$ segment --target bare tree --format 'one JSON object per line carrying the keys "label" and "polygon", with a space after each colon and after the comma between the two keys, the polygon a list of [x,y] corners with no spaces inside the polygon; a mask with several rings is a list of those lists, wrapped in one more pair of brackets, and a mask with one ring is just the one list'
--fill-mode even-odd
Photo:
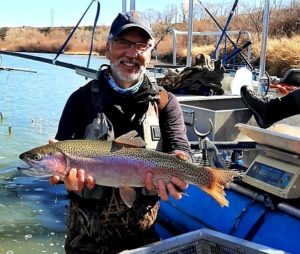
{"label": "bare tree", "polygon": [[146,18],[152,23],[162,21],[162,16],[161,12],[158,11],[153,9],[148,9],[143,12],[143,13]]}
{"label": "bare tree", "polygon": [[165,22],[169,24],[172,23],[176,22],[177,18],[178,10],[177,11],[177,6],[173,4],[171,4],[167,6],[165,12],[164,10],[164,14],[163,14]]}
{"label": "bare tree", "polygon": [[184,23],[187,23],[188,14],[189,2],[188,0],[182,0],[181,6],[182,14],[182,19]]}
{"label": "bare tree", "polygon": [[193,12],[194,10],[193,14],[193,18],[199,20],[200,20],[204,19],[206,14],[204,9],[203,8],[200,4],[197,4],[197,0],[194,5]]}
{"label": "bare tree", "polygon": [[244,20],[248,21],[249,23],[249,27],[253,27],[253,31],[256,35],[258,40],[260,40],[262,30],[263,12],[263,5],[261,0],[258,7],[256,4],[249,4],[249,2],[241,3],[241,6],[243,10],[244,14]]}

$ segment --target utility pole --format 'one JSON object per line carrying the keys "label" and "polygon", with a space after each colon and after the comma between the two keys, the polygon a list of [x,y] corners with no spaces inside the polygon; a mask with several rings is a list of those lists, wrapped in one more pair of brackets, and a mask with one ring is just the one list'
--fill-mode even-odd
{"label": "utility pole", "polygon": [[51,8],[51,28],[55,27],[54,26],[54,8]]}
{"label": "utility pole", "polygon": [[126,0],[123,0],[122,3],[122,13],[125,13],[127,9],[127,4]]}

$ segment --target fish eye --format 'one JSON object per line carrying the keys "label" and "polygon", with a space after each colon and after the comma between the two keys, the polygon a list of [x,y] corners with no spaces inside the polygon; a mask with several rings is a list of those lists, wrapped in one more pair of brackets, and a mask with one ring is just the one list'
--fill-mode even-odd
{"label": "fish eye", "polygon": [[34,154],[32,157],[33,160],[38,161],[42,160],[42,155],[40,154]]}

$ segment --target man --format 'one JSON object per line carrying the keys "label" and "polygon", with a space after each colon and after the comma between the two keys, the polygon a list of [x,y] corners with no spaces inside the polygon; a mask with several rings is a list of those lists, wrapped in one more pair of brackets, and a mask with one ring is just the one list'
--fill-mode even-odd
{"label": "man", "polygon": [[[181,110],[175,96],[163,90],[151,83],[145,74],[147,64],[149,63],[154,42],[150,25],[137,11],[118,15],[112,24],[106,47],[106,56],[110,62],[110,66],[102,70],[98,80],[93,80],[73,93],[68,100],[64,109],[56,136],[56,140],[77,139],[93,139],[110,140],[135,129],[146,142],[146,148],[160,150],[191,161],[192,157],[186,135],[186,131]],[[85,174],[84,169],[72,169],[64,181],[69,192],[70,202],[67,220],[68,231],[65,247],[67,253],[117,253],[126,249],[132,249],[159,240],[153,226],[157,215],[159,204],[159,199],[168,200],[168,193],[177,199],[181,198],[181,191],[187,187],[186,183],[179,179],[174,177],[171,183],[164,183],[163,179],[153,184],[150,172],[145,177],[146,188],[137,188],[137,198],[132,208],[128,208],[121,199],[118,192],[113,188],[95,185],[92,177]],[[60,179],[56,176],[51,179],[53,184]]]}
{"label": "man", "polygon": [[273,124],[281,120],[294,115],[300,114],[300,89],[297,89],[280,98],[272,98],[272,99],[264,97],[259,97],[252,91],[250,87],[246,86],[241,86],[241,97],[244,102],[251,111],[255,118],[258,125],[262,128],[268,128]]}

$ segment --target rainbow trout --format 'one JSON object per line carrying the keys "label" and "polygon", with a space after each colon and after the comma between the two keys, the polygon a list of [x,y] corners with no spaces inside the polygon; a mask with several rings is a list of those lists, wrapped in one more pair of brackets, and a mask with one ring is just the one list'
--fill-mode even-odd
{"label": "rainbow trout", "polygon": [[63,178],[71,168],[80,168],[85,169],[86,173],[94,177],[95,183],[99,185],[119,188],[121,197],[130,208],[135,199],[135,192],[133,187],[144,187],[145,173],[151,171],[154,184],[160,178],[169,183],[173,175],[191,184],[196,185],[211,196],[222,206],[228,206],[228,202],[225,197],[224,187],[228,187],[233,178],[240,175],[239,171],[229,170],[219,170],[215,168],[205,166],[201,166],[182,160],[173,155],[151,150],[145,149],[145,143],[141,137],[137,137],[136,131],[132,131],[119,137],[113,141],[79,140],[73,140],[61,141],[53,144],[49,144],[35,148],[20,155],[20,159],[29,164],[30,168],[21,168],[20,170],[26,175],[44,177],[54,175],[59,175]]}

